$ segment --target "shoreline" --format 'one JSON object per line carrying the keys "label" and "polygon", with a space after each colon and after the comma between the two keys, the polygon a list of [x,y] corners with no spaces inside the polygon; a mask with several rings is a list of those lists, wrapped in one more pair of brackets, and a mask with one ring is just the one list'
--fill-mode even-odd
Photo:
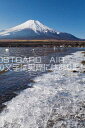
{"label": "shoreline", "polygon": [[34,47],[46,45],[49,46],[56,46],[61,47],[59,46],[66,47],[85,47],[85,41],[76,41],[62,40],[0,40],[0,47],[32,47],[33,46]]}
{"label": "shoreline", "polygon": [[[79,72],[74,72],[74,69],[64,69],[59,71],[57,66],[54,70],[53,68],[51,73],[50,71],[48,74],[45,74],[34,79],[35,83],[33,88],[27,89],[22,92],[16,97],[7,103],[7,108],[1,113],[0,122],[1,120],[0,126],[3,127],[5,126],[5,121],[8,128],[13,125],[16,126],[20,125],[21,128],[22,126],[28,128],[28,126],[36,127],[40,126],[45,127],[51,127],[55,126],[56,127],[61,126],[62,128],[64,124],[65,127],[70,126],[68,127],[72,126],[76,128],[78,124],[79,128],[85,126],[84,122],[85,122],[84,116],[85,112],[85,102],[84,98],[85,98],[84,94],[85,94],[84,78],[84,74],[82,75],[81,69],[80,67],[76,67],[76,70]],[[64,66],[69,63],[69,64],[76,63],[77,65],[80,65],[82,61],[83,55],[82,51],[74,53],[71,55],[64,56],[65,60]],[[60,64],[61,69],[62,68],[62,64]],[[76,62],[75,61],[76,57],[77,58]],[[27,122],[23,122],[25,121],[25,118]],[[39,123],[39,124],[37,123],[38,121]]]}
{"label": "shoreline", "polygon": [[[5,102],[7,102],[11,100],[18,95],[17,92],[18,91],[22,92],[23,91],[28,88],[30,88],[30,86],[28,86],[22,87],[22,85],[19,89],[19,87],[14,90],[11,89],[13,88],[8,88],[10,89],[6,92],[4,93],[6,94],[0,95],[0,112],[2,112],[5,107],[6,107]],[[3,74],[8,72],[9,71],[4,71],[6,70],[2,71],[1,70],[0,75],[4,75]],[[34,83],[32,77],[30,81],[30,78],[29,81],[32,85]],[[68,55],[72,53],[73,52],[69,52],[69,54],[67,51],[67,55]],[[51,72],[51,70],[49,70],[45,73]],[[46,74],[42,72],[41,74]],[[66,56],[65,54],[64,56]]]}

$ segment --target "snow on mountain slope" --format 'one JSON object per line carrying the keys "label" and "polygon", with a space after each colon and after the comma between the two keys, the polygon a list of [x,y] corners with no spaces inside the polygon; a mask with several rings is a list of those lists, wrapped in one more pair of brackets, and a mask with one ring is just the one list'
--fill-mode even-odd
{"label": "snow on mountain slope", "polygon": [[72,35],[67,33],[63,33],[50,28],[44,25],[38,21],[33,20],[29,20],[15,27],[11,28],[5,30],[0,32],[0,39],[5,39],[3,38],[8,39],[78,39]]}
{"label": "snow on mountain slope", "polygon": [[[4,30],[6,31],[0,32],[0,35],[4,36],[5,35],[9,35],[11,31],[12,32],[15,32],[20,31],[26,29],[30,29],[37,33],[38,32],[44,32],[44,33],[48,31],[57,33],[57,31],[54,30],[44,25],[38,21],[33,20],[29,20],[24,23],[12,28],[8,29]],[[58,33],[59,33],[60,32],[58,32]]]}

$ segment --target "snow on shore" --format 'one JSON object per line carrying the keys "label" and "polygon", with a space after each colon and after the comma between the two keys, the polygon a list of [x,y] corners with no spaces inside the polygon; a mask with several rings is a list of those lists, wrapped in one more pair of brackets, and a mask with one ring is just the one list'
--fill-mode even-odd
{"label": "snow on shore", "polygon": [[[6,103],[7,104],[7,108],[0,114],[0,128],[68,128],[72,127],[77,128],[81,128],[85,127],[85,77],[83,72],[84,68],[83,64],[82,66],[80,61],[84,60],[84,56],[81,52],[77,52],[71,55],[67,55],[64,59],[64,63],[62,64],[57,65],[56,67],[52,69],[53,71],[38,77],[34,79],[35,83],[34,82],[33,88],[27,89],[20,93],[17,97],[13,98],[10,102]],[[71,66],[67,68],[67,65]]]}

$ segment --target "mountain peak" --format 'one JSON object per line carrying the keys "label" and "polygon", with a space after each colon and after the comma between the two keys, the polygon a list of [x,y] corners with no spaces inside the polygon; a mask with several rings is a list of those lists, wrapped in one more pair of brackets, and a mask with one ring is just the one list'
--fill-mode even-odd
{"label": "mountain peak", "polygon": [[29,20],[21,24],[11,28],[5,30],[0,32],[0,39],[58,39],[58,40],[60,39],[63,40],[61,39],[66,40],[71,40],[69,39],[77,40],[77,38],[70,34],[66,33],[59,32],[54,30],[54,29],[48,27],[37,20]]}
{"label": "mountain peak", "polygon": [[34,24],[40,21],[34,20],[26,20],[28,21],[24,22],[25,25],[26,23],[29,24]]}
{"label": "mountain peak", "polygon": [[52,32],[56,32],[56,31],[46,26],[37,20],[29,20],[25,22],[12,28],[6,29],[5,31],[1,32],[0,31],[0,35],[4,36],[5,35],[9,35],[10,33],[11,32],[15,32],[27,29],[29,29],[35,32],[36,33],[40,32],[45,33],[49,31]]}
{"label": "mountain peak", "polygon": [[41,31],[46,32],[48,30],[54,30],[46,26],[37,20],[29,20],[20,25],[21,29],[23,26],[23,28],[27,28],[31,29],[36,32],[38,31],[43,32]]}

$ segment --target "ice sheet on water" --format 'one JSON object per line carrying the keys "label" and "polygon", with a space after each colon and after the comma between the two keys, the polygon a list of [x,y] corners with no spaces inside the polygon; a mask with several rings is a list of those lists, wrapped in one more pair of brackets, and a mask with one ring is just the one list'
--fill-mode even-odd
{"label": "ice sheet on water", "polygon": [[[35,79],[34,87],[29,89],[27,89],[20,93],[17,97],[13,99],[9,102],[7,103],[7,107],[0,115],[0,128],[57,128],[61,127],[64,128],[76,127],[80,128],[84,126],[85,126],[84,122],[85,122],[84,118],[85,114],[85,101],[84,103],[85,95],[85,82],[84,75],[79,75],[82,73],[74,73],[69,70],[74,70],[72,69],[65,69],[59,70],[57,66],[51,70],[53,70],[54,71],[43,75],[36,78]],[[64,57],[64,63],[59,65],[59,67],[62,67],[63,64],[64,68],[68,62],[70,64],[77,63],[79,66],[83,56],[80,51],[71,55]],[[76,62],[75,60],[76,58]]]}

